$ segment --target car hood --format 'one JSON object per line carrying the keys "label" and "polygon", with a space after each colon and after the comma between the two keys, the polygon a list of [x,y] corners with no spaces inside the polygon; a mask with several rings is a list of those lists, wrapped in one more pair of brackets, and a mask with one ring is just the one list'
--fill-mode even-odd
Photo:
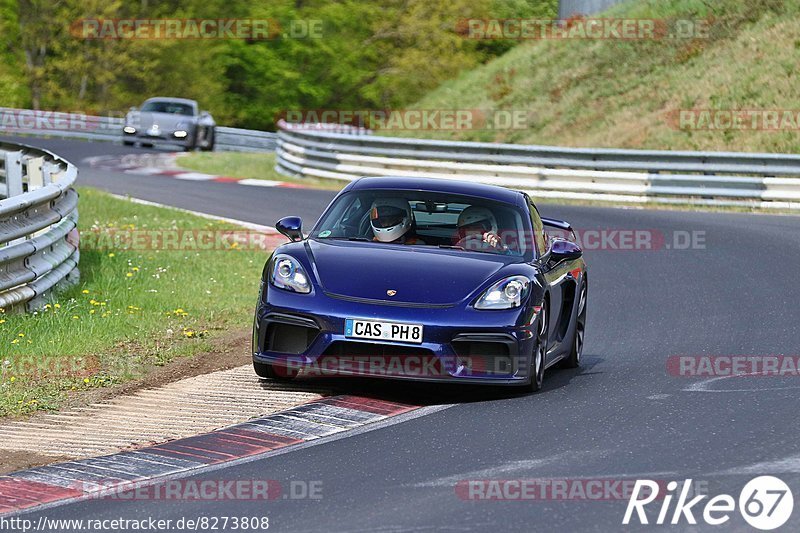
{"label": "car hood", "polygon": [[133,122],[138,124],[139,128],[148,129],[157,124],[161,130],[172,130],[177,129],[178,124],[182,123],[188,128],[194,122],[194,118],[190,116],[171,114],[172,113],[139,112],[137,116],[133,116]]}
{"label": "car hood", "polygon": [[[324,291],[342,296],[390,301],[398,303],[427,304],[454,304],[465,299],[507,264],[520,261],[520,258],[489,254],[472,253],[457,250],[360,242],[336,241],[322,242],[308,239],[306,248],[317,278]],[[397,292],[392,298],[386,294],[390,289]]]}

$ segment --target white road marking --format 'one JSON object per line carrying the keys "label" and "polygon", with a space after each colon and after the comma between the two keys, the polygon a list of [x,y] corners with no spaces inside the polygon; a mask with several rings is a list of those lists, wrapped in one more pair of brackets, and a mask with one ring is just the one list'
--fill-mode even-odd
{"label": "white road marking", "polygon": [[129,174],[144,175],[155,175],[160,174],[165,170],[161,168],[151,167],[137,167],[135,168],[127,169],[122,172]]}
{"label": "white road marking", "polygon": [[766,376],[761,372],[753,372],[751,373],[739,374],[724,376],[717,376],[694,383],[688,387],[681,389],[682,391],[687,392],[720,393],[755,392],[761,392],[783,390],[791,390],[800,389],[800,384],[795,386],[781,387],[734,389],[713,389],[707,388],[713,383],[722,380],[732,378],[739,378],[747,376],[756,377],[781,377],[779,376]]}
{"label": "white road marking", "polygon": [[181,173],[170,176],[177,179],[185,180],[194,181],[208,181],[216,178],[219,176],[214,175],[192,172]]}
{"label": "white road marking", "polygon": [[561,453],[552,456],[538,459],[512,461],[496,466],[435,479],[436,480],[413,484],[412,487],[435,487],[452,486],[461,481],[468,479],[489,479],[512,472],[528,471],[563,460],[575,455],[571,453]]}
{"label": "white road marking", "polygon": [[266,187],[276,187],[284,182],[270,180],[250,179],[242,179],[237,182],[238,184],[243,185],[257,186]]}
{"label": "white road marking", "polygon": [[225,222],[246,228],[267,233],[278,233],[274,227],[257,224],[240,220],[213,215],[202,212],[190,210],[128,196],[123,195],[111,194],[112,197],[122,200],[129,201],[136,204],[171,209],[190,214],[207,219]]}
{"label": "white road marking", "polygon": [[778,474],[796,474],[800,473],[800,455],[794,455],[785,458],[769,461],[760,462],[749,465],[727,469],[709,474],[709,476],[720,475],[733,475],[742,474],[755,475]]}

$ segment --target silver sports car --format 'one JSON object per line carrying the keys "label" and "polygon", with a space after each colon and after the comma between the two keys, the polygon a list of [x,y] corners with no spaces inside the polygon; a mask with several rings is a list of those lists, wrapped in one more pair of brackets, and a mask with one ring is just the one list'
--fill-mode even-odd
{"label": "silver sports car", "polygon": [[197,148],[208,151],[213,150],[215,138],[215,121],[207,111],[201,111],[196,101],[182,98],[162,97],[155,97],[146,100],[139,109],[132,107],[126,117],[123,129],[123,145],[134,145],[137,141],[143,146],[152,146],[156,144],[176,144],[188,151]]}

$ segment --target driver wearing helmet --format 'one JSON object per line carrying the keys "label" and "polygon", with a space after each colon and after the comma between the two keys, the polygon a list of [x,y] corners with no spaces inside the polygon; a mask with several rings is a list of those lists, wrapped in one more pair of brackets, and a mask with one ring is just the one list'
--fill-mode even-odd
{"label": "driver wearing helmet", "polygon": [[504,252],[508,250],[498,233],[498,225],[494,215],[490,209],[480,206],[469,206],[460,213],[457,222],[458,228],[456,245],[467,250],[494,250]]}
{"label": "driver wearing helmet", "polygon": [[408,201],[402,198],[379,198],[374,201],[370,213],[370,221],[374,236],[374,241],[387,243],[406,244],[426,244],[413,233],[414,218]]}

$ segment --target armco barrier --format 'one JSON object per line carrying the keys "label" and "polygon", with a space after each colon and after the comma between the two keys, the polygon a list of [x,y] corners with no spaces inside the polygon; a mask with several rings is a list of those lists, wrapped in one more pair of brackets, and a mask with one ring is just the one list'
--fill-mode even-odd
{"label": "armco barrier", "polygon": [[276,169],[288,175],[351,180],[361,176],[415,176],[466,180],[511,187],[529,192],[533,197],[637,203],[656,203],[761,207],[766,208],[800,209],[800,155],[605,149],[587,149],[398,138],[328,131],[318,127],[279,122]]}
{"label": "armco barrier", "polygon": [[79,276],[78,266],[79,256],[77,227],[78,213],[78,195],[72,187],[77,177],[77,168],[50,152],[18,144],[0,143],[0,257],[0,307],[5,312],[12,310],[29,311],[41,306],[52,290],[76,282]]}

